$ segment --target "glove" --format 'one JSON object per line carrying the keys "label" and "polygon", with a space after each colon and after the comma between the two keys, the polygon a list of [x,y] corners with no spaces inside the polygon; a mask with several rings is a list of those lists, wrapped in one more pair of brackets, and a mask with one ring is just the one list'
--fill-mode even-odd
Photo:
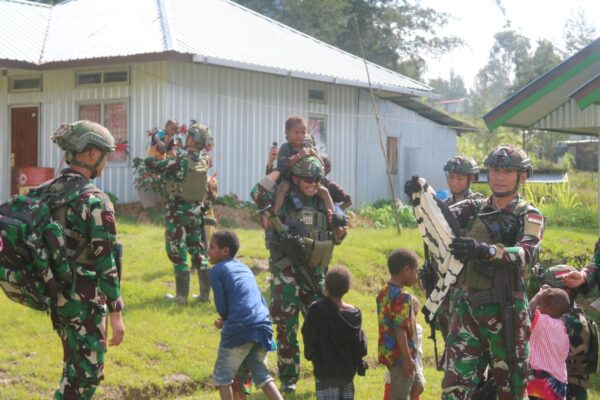
{"label": "glove", "polygon": [[407,196],[412,200],[412,194],[416,193],[421,191],[421,186],[418,181],[419,177],[417,175],[413,175],[411,179],[406,181],[404,187],[404,191]]}
{"label": "glove", "polygon": [[478,259],[484,261],[488,260],[490,256],[489,245],[468,237],[455,237],[450,245],[450,253],[457,259],[462,262],[472,259]]}

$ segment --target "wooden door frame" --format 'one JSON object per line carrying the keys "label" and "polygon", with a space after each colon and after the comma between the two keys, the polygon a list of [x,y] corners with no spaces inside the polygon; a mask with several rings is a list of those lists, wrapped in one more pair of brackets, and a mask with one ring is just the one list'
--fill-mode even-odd
{"label": "wooden door frame", "polygon": [[7,150],[8,165],[9,167],[7,173],[8,192],[9,196],[11,195],[12,185],[12,162],[11,158],[12,144],[12,113],[13,109],[26,108],[37,108],[37,143],[36,156],[37,160],[36,164],[40,164],[41,148],[42,144],[41,137],[41,103],[24,103],[22,104],[9,104],[8,109],[7,128],[8,136],[7,143],[8,141]]}

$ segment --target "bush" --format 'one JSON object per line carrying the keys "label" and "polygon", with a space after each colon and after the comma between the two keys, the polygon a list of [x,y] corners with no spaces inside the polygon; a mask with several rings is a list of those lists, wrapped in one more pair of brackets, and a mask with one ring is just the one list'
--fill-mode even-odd
{"label": "bush", "polygon": [[[357,212],[358,215],[365,217],[373,221],[373,226],[376,228],[381,228],[394,227],[396,223],[394,216],[394,212],[391,201],[387,200],[379,200],[371,205],[364,207]],[[398,214],[401,226],[405,228],[415,228],[417,225],[412,206],[399,205]]]}
{"label": "bush", "polygon": [[252,210],[256,210],[257,209],[256,205],[252,202],[247,202],[240,200],[236,194],[231,193],[227,195],[217,197],[215,204],[232,208],[236,209],[245,208]]}
{"label": "bush", "polygon": [[568,208],[568,209],[560,207],[558,204],[552,203],[544,205],[540,209],[541,211],[547,219],[547,226],[556,227],[572,227],[594,229],[598,227],[598,212],[596,208],[586,207]]}

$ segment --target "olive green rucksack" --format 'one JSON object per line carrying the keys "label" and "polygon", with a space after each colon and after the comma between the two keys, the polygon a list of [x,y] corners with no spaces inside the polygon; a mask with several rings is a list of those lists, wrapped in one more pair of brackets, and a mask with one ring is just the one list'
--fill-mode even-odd
{"label": "olive green rucksack", "polygon": [[[66,215],[66,204],[84,193],[101,192],[88,179],[68,181],[60,187],[55,186],[56,179],[31,190],[27,195],[19,195],[0,205],[0,287],[9,299],[33,309],[45,311],[60,292],[65,293],[71,288],[72,272],[69,266],[64,230]],[[73,259],[80,259],[88,243],[81,243]]]}

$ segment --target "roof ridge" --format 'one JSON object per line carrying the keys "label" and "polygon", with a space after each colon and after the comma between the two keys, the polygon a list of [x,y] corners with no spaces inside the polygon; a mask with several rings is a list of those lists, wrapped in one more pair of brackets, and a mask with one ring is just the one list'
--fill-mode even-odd
{"label": "roof ridge", "polygon": [[277,25],[287,30],[305,37],[313,41],[326,46],[338,52],[349,56],[361,62],[366,61],[369,65],[369,67],[374,67],[378,69],[398,75],[416,84],[428,87],[433,93],[433,88],[426,84],[406,76],[402,74],[353,54],[340,48],[309,35],[296,29],[257,12],[239,4],[231,0],[220,0],[239,8],[246,12],[250,13]]}
{"label": "roof ridge", "polygon": [[157,3],[158,9],[159,17],[161,21],[161,27],[162,27],[166,50],[170,51],[174,50],[173,42],[174,44],[173,35],[173,31],[171,30],[170,19],[168,14],[166,0],[156,0],[156,5]]}
{"label": "roof ridge", "polygon": [[43,41],[42,42],[42,46],[37,65],[42,65],[43,58],[46,51],[46,42],[48,38],[48,35],[50,28],[52,17],[54,10],[54,5],[51,5],[51,10],[48,17]]}

